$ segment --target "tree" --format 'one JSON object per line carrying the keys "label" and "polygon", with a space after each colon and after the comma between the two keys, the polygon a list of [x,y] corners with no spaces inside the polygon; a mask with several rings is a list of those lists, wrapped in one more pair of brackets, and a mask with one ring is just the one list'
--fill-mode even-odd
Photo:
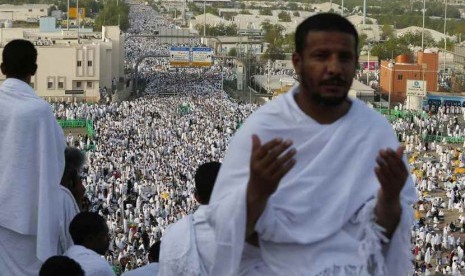
{"label": "tree", "polygon": [[387,40],[394,37],[394,28],[390,25],[388,25],[386,24],[382,26],[382,31],[381,40]]}
{"label": "tree", "polygon": [[[222,23],[215,26],[208,24],[205,26],[206,35],[213,36],[233,36],[237,35],[238,32],[238,28],[236,24],[234,24],[226,25]],[[199,33],[203,33],[204,24],[198,24],[194,27]]]}
{"label": "tree", "polygon": [[118,4],[116,0],[107,0],[103,9],[99,13],[95,21],[95,25],[97,30],[101,30],[102,25],[107,25],[109,26],[114,25],[120,25],[121,30],[125,31],[129,26],[128,14],[129,12],[129,6],[121,0]]}
{"label": "tree", "polygon": [[285,59],[285,54],[282,48],[274,46],[275,45],[270,45],[262,56],[263,59],[268,60],[266,59],[271,59],[272,61]]}
{"label": "tree", "polygon": [[413,52],[409,49],[408,45],[403,44],[401,43],[403,42],[398,39],[391,39],[387,41],[376,45],[371,49],[371,54],[378,57],[379,60],[384,60],[394,58],[397,56],[402,54],[407,55],[413,56]]}
{"label": "tree", "polygon": [[263,8],[259,10],[259,14],[262,15],[267,15],[271,16],[272,15],[272,11],[271,8]]}
{"label": "tree", "polygon": [[287,9],[290,10],[294,10],[294,11],[299,9],[298,4],[296,3],[291,2],[287,4]]}
{"label": "tree", "polygon": [[281,11],[278,15],[279,20],[285,22],[291,22],[291,17],[289,13],[284,11]]}
{"label": "tree", "polygon": [[283,36],[284,27],[282,25],[278,24],[272,24],[267,21],[264,21],[261,26],[265,33],[264,37],[264,41],[272,45],[277,45],[281,46],[282,42]]}
{"label": "tree", "polygon": [[228,53],[228,56],[232,56],[233,57],[237,56],[237,49],[234,47],[230,49]]}
{"label": "tree", "polygon": [[272,24],[267,21],[264,21],[261,26],[265,33],[263,38],[264,42],[268,43],[268,47],[264,54],[261,58],[274,60],[281,59],[285,59],[285,54],[283,46],[287,46],[287,50],[292,47],[293,48],[293,36],[287,36],[287,37],[283,35],[284,27],[279,24]]}
{"label": "tree", "polygon": [[294,11],[293,14],[293,16],[298,17],[300,17],[300,15],[299,11]]}

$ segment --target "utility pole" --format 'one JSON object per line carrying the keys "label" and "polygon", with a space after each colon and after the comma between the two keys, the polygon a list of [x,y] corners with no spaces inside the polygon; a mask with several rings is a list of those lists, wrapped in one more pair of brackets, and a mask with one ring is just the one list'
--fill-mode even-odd
{"label": "utility pole", "polygon": [[366,21],[366,0],[364,0],[363,7],[363,24],[365,27]]}
{"label": "utility pole", "polygon": [[204,0],[204,39],[206,36],[206,0]]}
{"label": "utility pole", "polygon": [[344,0],[341,0],[341,16],[344,16]]}
{"label": "utility pole", "polygon": [[67,30],[69,30],[69,14],[70,4],[70,0],[68,0],[67,3]]}
{"label": "utility pole", "polygon": [[447,0],[445,0],[445,7],[444,24],[444,74],[446,70],[446,60],[447,42],[446,32],[447,20],[447,8],[448,4]]}
{"label": "utility pole", "polygon": [[422,26],[422,52],[424,52],[424,39],[425,23],[425,16],[426,8],[425,8],[426,6],[425,1],[427,0],[423,0],[423,9],[422,13],[423,11]]}

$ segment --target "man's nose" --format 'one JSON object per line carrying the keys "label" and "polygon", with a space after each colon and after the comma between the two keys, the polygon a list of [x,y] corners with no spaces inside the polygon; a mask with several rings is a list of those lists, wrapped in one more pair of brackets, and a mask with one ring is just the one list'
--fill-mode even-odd
{"label": "man's nose", "polygon": [[337,75],[341,74],[342,70],[342,66],[340,61],[338,57],[333,56],[328,60],[327,67],[327,73],[331,75]]}

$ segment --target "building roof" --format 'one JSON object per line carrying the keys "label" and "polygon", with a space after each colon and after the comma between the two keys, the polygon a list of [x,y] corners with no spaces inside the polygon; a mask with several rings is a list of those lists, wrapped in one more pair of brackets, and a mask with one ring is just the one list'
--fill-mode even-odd
{"label": "building roof", "polygon": [[53,5],[49,4],[27,4],[19,5],[5,4],[1,4],[0,7],[0,11],[6,9],[29,9],[33,8],[40,9],[46,9],[51,7]]}
{"label": "building roof", "polygon": [[[396,34],[398,38],[408,33],[421,33],[422,31],[422,27],[415,26],[411,26],[406,28],[396,30]],[[434,41],[439,42],[444,40],[444,34],[435,30],[425,28],[425,33],[429,33],[433,39]],[[447,35],[446,37],[454,41],[457,39],[456,36],[451,36]]]}
{"label": "building roof", "polygon": [[374,89],[369,86],[366,85],[355,79],[354,79],[351,86],[350,90],[356,91],[358,93],[373,93],[374,91]]}
{"label": "building roof", "polygon": [[[221,24],[228,25],[233,24],[231,23],[235,23],[231,21],[228,21],[218,16],[214,15],[210,13],[207,13],[206,16],[206,23],[213,26]],[[194,19],[190,19],[190,25],[193,29],[198,24],[203,25],[205,22],[205,14],[196,15]]]}

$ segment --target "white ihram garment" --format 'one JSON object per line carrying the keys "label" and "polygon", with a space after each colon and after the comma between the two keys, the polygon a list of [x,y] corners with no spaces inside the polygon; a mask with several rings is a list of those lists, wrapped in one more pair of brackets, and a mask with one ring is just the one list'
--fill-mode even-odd
{"label": "white ihram garment", "polygon": [[[322,125],[308,116],[297,106],[294,97],[298,90],[298,85],[288,93],[270,102],[251,115],[232,140],[221,167],[209,206],[211,213],[210,220],[216,235],[216,258],[210,275],[259,275],[261,270],[268,275],[361,275],[369,272],[378,275],[403,275],[412,270],[410,247],[409,230],[414,218],[410,204],[417,198],[410,176],[402,192],[401,204],[403,209],[400,222],[389,244],[382,248],[381,241],[383,237],[379,228],[374,221],[375,197],[380,186],[374,171],[379,150],[390,147],[395,150],[399,145],[391,126],[382,116],[357,99],[351,99],[352,105],[347,114],[332,124]],[[277,137],[292,140],[297,152],[295,166],[282,180],[276,192],[271,196],[263,213],[256,224],[255,229],[259,236],[260,248],[244,247],[246,220],[246,189],[248,180],[253,134],[257,134],[263,143]]]}

